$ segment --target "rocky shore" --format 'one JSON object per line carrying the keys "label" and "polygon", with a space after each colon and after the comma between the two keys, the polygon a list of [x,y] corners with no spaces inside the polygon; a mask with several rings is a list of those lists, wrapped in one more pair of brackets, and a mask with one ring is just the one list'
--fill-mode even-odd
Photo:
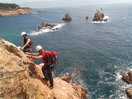
{"label": "rocky shore", "polygon": [[0,3],[0,16],[10,16],[17,15],[30,14],[34,12],[28,8],[23,8],[16,4],[10,4]]}
{"label": "rocky shore", "polygon": [[[122,80],[128,84],[132,84],[132,71],[129,71],[127,74],[123,74],[122,76]],[[127,88],[126,87],[125,92],[129,99],[132,99],[132,88]]]}
{"label": "rocky shore", "polygon": [[0,10],[0,16],[7,16],[20,15],[26,14],[30,14],[34,13],[30,10],[26,9],[14,9],[10,10]]}
{"label": "rocky shore", "polygon": [[[62,79],[59,77],[54,77],[54,87],[53,89],[49,89],[47,86],[49,83],[42,80],[43,76],[41,71],[41,67],[36,64],[30,59],[21,51],[14,45],[3,39],[0,39],[0,90],[0,99],[87,99],[87,94],[88,92],[86,87],[70,82],[70,80],[72,77],[73,76],[69,75],[62,77]],[[33,75],[28,75],[31,73]]]}

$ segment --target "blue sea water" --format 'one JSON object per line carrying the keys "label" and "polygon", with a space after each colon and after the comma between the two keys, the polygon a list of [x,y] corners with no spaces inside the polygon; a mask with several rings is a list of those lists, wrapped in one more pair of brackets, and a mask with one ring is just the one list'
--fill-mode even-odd
{"label": "blue sea water", "polygon": [[[132,23],[132,15],[131,11],[132,7],[131,4],[125,4],[119,5],[94,5],[74,7],[60,8],[50,8],[46,9],[46,12],[33,14],[13,16],[4,17],[0,17],[0,38],[3,38],[19,46],[21,43],[22,39],[19,34],[23,31],[27,32],[29,36],[33,39],[34,49],[35,53],[35,46],[39,44],[43,46],[47,50],[56,50],[59,54],[59,64],[55,67],[56,72],[56,76],[61,76],[67,73],[72,73],[74,77],[73,81],[83,85],[87,86],[89,93],[89,99],[127,99],[123,88],[127,87],[123,81],[121,81],[119,73],[123,71],[127,71],[132,69],[132,27],[131,29]],[[64,23],[65,25],[57,31],[44,33],[36,35],[31,35],[31,32],[37,28],[39,24],[44,21],[50,23]],[[101,8],[102,8],[105,15],[109,17],[109,22],[103,23],[92,23],[91,18],[95,11]],[[66,22],[66,23],[61,20],[62,18],[67,12],[71,14],[74,19],[70,22]],[[86,15],[90,17],[87,21],[85,19]]]}

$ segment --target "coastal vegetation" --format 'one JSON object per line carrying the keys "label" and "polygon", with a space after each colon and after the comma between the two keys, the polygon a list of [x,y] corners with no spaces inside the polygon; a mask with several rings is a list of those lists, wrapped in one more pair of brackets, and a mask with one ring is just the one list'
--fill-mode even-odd
{"label": "coastal vegetation", "polygon": [[19,5],[15,4],[2,3],[0,3],[0,10],[7,10],[16,9],[20,9],[21,7]]}

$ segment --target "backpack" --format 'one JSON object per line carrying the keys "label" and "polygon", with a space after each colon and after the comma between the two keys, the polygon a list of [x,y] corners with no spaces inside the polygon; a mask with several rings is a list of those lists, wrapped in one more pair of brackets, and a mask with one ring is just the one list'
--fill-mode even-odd
{"label": "backpack", "polygon": [[31,49],[33,46],[33,42],[31,38],[30,39],[29,45]]}
{"label": "backpack", "polygon": [[28,39],[30,39],[30,41],[28,45],[25,47],[32,48],[33,46],[32,47],[33,43],[33,42],[31,38],[27,38],[25,39],[24,40],[24,44],[26,44]]}
{"label": "backpack", "polygon": [[53,51],[47,51],[46,54],[46,60],[45,58],[47,65],[49,65],[57,64],[57,52]]}

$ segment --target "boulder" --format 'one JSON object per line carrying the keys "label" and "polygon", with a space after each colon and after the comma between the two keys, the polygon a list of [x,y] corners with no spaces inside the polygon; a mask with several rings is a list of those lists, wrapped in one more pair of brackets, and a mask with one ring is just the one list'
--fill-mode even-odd
{"label": "boulder", "polygon": [[46,27],[49,27],[51,29],[55,26],[57,26],[55,24],[51,24],[44,22],[43,22],[38,26],[39,27],[35,30],[38,31]]}
{"label": "boulder", "polygon": [[129,99],[132,99],[132,89],[128,88],[127,89],[126,87],[125,92],[127,95]]}
{"label": "boulder", "polygon": [[122,80],[128,84],[131,84],[132,82],[129,77],[128,75],[122,75]]}
{"label": "boulder", "polygon": [[72,75],[70,74],[63,76],[61,79],[69,83],[72,78]]}
{"label": "boulder", "polygon": [[132,82],[132,71],[129,71],[128,74],[129,77]]}
{"label": "boulder", "polygon": [[93,21],[107,21],[107,19],[104,20],[104,15],[105,14],[101,13],[98,9],[94,15]]}
{"label": "boulder", "polygon": [[123,74],[122,76],[122,80],[128,84],[132,84],[132,71],[129,71],[127,74]]}
{"label": "boulder", "polygon": [[48,26],[48,23],[44,22],[43,22],[38,26],[38,30],[42,29],[43,28]]}
{"label": "boulder", "polygon": [[[41,68],[30,59],[21,51],[14,45],[3,39],[0,39],[0,98],[3,99],[63,99],[87,99],[87,96],[88,92],[86,87],[73,83],[68,83],[65,81],[64,81],[59,77],[55,77],[54,80],[54,88],[52,89],[48,88],[49,84],[50,83],[42,80],[43,76],[41,69]],[[35,74],[31,76],[29,75],[29,71],[30,71]]]}
{"label": "boulder", "polygon": [[71,21],[72,19],[71,15],[68,13],[67,13],[63,19],[62,17],[62,20],[67,21]]}
{"label": "boulder", "polygon": [[[122,76],[122,80],[128,84],[132,84],[132,71],[130,71],[126,74],[123,74]],[[129,99],[132,99],[132,89],[128,88],[127,89],[126,87],[125,92]]]}

